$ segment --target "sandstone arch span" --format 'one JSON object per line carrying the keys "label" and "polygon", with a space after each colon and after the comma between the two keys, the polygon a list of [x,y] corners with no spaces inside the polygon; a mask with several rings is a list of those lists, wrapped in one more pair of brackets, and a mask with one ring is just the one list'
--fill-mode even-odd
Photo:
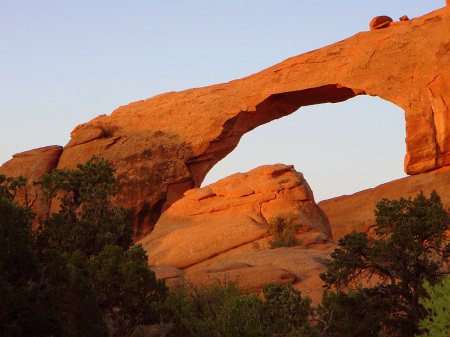
{"label": "sandstone arch span", "polygon": [[117,168],[119,192],[117,203],[135,207],[136,237],[143,237],[165,208],[182,196],[185,191],[200,184],[210,168],[234,149],[243,134],[258,126],[289,114],[306,105],[343,101],[358,95],[366,94],[379,97],[397,105],[405,111],[407,155],[405,161],[405,169],[408,174],[417,174],[450,164],[449,113],[450,91],[448,84],[450,75],[450,12],[448,6],[422,17],[407,21],[393,23],[387,28],[359,33],[335,44],[291,58],[251,76],[224,84],[163,94],[118,108],[109,116],[100,116],[74,130],[71,141],[65,146],[58,164],[58,168],[71,167],[96,155],[111,160]]}
{"label": "sandstone arch span", "polygon": [[380,98],[367,95],[361,95],[337,104],[323,104],[304,107],[290,115],[258,127],[242,137],[237,148],[214,166],[208,173],[202,183],[202,187],[212,184],[236,172],[247,172],[258,166],[276,163],[288,163],[303,173],[314,193],[314,198],[316,202],[342,195],[349,195],[406,176],[403,169],[403,162],[406,150],[404,111],[397,106]]}

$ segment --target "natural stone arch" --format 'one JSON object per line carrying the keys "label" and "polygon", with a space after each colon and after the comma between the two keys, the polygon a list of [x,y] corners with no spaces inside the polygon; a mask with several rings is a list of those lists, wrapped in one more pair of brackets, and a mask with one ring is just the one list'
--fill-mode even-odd
{"label": "natural stone arch", "polygon": [[316,202],[346,194],[349,195],[406,176],[403,170],[403,162],[406,150],[405,140],[405,126],[404,111],[397,106],[380,98],[367,95],[361,95],[337,104],[325,104],[303,107],[290,115],[259,127],[243,136],[235,150],[215,165],[208,173],[202,183],[202,187],[212,184],[236,172],[246,172],[258,166],[279,163],[294,165],[297,170],[303,173],[314,193],[314,198]]}
{"label": "natural stone arch", "polygon": [[193,174],[193,178],[196,186],[200,186],[209,170],[218,162],[231,152],[237,145],[241,137],[246,133],[261,125],[290,114],[305,106],[324,103],[335,103],[344,101],[357,95],[365,92],[361,90],[354,90],[333,84],[297,91],[281,93],[270,95],[259,103],[255,105],[254,109],[239,112],[232,118],[228,119],[222,128],[222,133],[217,139],[210,143],[210,146],[202,155],[192,159],[188,164]]}
{"label": "natural stone arch", "polygon": [[94,155],[112,160],[117,169],[119,192],[116,203],[135,208],[136,236],[141,238],[148,232],[163,210],[180,197],[186,190],[199,185],[210,168],[234,149],[242,135],[253,128],[296,111],[301,106],[330,102],[339,102],[361,94],[376,96],[395,104],[405,110],[407,152],[405,167],[407,174],[417,174],[450,164],[450,130],[449,113],[450,91],[448,85],[450,77],[450,11],[449,6],[414,20],[392,23],[388,28],[363,32],[337,43],[287,60],[251,76],[224,84],[165,94],[121,107],[108,116],[101,116],[73,130],[71,141],[65,146],[57,168],[75,167],[77,163],[85,162]]}

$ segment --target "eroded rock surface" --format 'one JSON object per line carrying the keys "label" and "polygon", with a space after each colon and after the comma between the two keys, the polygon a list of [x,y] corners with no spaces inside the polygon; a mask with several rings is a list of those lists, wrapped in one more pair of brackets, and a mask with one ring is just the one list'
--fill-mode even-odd
{"label": "eroded rock surface", "polygon": [[374,210],[377,202],[384,198],[391,199],[398,199],[402,197],[406,198],[411,197],[413,200],[422,190],[427,197],[434,189],[440,195],[445,209],[450,209],[450,166],[433,171],[400,179],[386,183],[374,188],[366,190],[350,195],[342,196],[320,202],[319,205],[327,215],[329,220],[335,242],[346,234],[351,233],[354,229],[358,232],[365,232],[372,234],[375,224]]}
{"label": "eroded rock surface", "polygon": [[211,283],[218,279],[237,281],[240,287],[256,292],[260,291],[267,283],[280,284],[291,283],[296,288],[301,290],[304,296],[308,295],[314,300],[320,299],[323,291],[322,282],[319,275],[327,270],[326,266],[331,260],[330,255],[335,247],[332,243],[316,245],[312,250],[304,247],[297,247],[255,250],[233,254],[224,258],[220,256],[210,261],[206,261],[196,266],[186,269],[185,278],[197,284]]}
{"label": "eroded rock surface", "polygon": [[337,103],[362,94],[378,96],[399,106],[405,110],[407,155],[405,159],[405,171],[409,174],[417,174],[450,165],[450,124],[449,120],[450,86],[450,12],[448,6],[419,18],[390,23],[388,27],[359,33],[347,39],[326,47],[291,58],[258,73],[242,79],[207,87],[163,94],[118,108],[109,116],[103,115],[74,129],[71,140],[64,149],[57,168],[73,168],[79,163],[84,163],[94,155],[109,159],[117,167],[119,193],[117,199],[117,204],[134,208],[135,236],[139,239],[149,233],[163,211],[182,196],[186,190],[200,185],[209,170],[236,147],[242,135],[258,126],[292,113],[302,106],[331,102]]}
{"label": "eroded rock surface", "polygon": [[294,170],[293,166],[279,164],[260,167],[246,173],[238,173],[228,177],[206,187],[193,189],[185,193],[184,197],[173,204],[161,217],[151,234],[139,241],[147,251],[150,265],[166,265],[178,268],[184,268],[197,264],[241,246],[254,242],[266,236],[268,228],[266,223],[271,217],[280,213],[293,213],[298,215],[303,225],[298,235],[305,246],[312,243],[331,241],[331,233],[327,219],[322,210],[315,204],[312,192],[302,174]]}

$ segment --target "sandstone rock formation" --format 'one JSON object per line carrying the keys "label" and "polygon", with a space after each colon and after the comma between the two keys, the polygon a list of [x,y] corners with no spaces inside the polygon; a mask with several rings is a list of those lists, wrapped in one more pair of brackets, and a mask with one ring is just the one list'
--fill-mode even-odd
{"label": "sandstone rock formation", "polygon": [[[258,239],[258,232],[253,233],[255,241],[242,244],[240,235],[221,235],[222,231],[221,226],[233,228],[235,219],[250,229],[243,233],[252,233],[253,221],[246,222],[241,220],[247,214],[239,208],[248,209],[254,212],[254,207],[240,203],[248,197],[247,193],[253,189],[239,179],[241,174],[237,174],[207,187],[186,192],[186,197],[173,204],[158,223],[153,234],[140,241],[149,249],[151,268],[157,272],[158,277],[166,279],[171,285],[183,278],[197,284],[211,283],[218,279],[236,280],[240,286],[253,291],[260,291],[264,285],[270,282],[280,284],[290,283],[314,300],[320,300],[322,289],[319,274],[326,270],[326,263],[330,261],[330,253],[337,247],[322,233],[312,230],[297,236],[303,243],[302,247],[268,249],[268,238]],[[374,234],[375,219],[373,211],[377,202],[383,198],[394,199],[411,196],[413,199],[421,190],[428,196],[435,189],[442,199],[445,208],[450,208],[450,165],[433,171],[393,181],[365,191],[320,202],[319,205],[329,218],[334,241],[355,230]],[[263,169],[267,172],[270,167],[262,167],[247,173],[247,175],[260,174],[258,181],[274,186],[272,179],[281,183],[279,187],[285,185],[285,174],[274,179],[269,175],[265,180],[258,171]],[[238,243],[235,248],[226,250],[216,240],[228,240]],[[216,189],[227,192],[228,200],[219,200],[223,195],[215,195]],[[223,205],[237,205],[228,215]],[[192,255],[204,257],[197,259],[195,264],[190,265]],[[161,237],[150,241],[151,236],[157,237],[158,233],[162,233]],[[218,220],[224,216],[229,217],[229,221]],[[209,252],[207,259],[201,254],[205,251]],[[283,201],[289,205],[290,198]],[[205,210],[213,212],[206,216]],[[166,228],[158,229],[160,223]],[[161,262],[171,266],[157,265]],[[184,230],[190,226],[190,233]],[[248,236],[244,236],[244,241],[248,241]],[[280,170],[283,165],[276,165]]]}
{"label": "sandstone rock formation", "polygon": [[362,94],[378,96],[403,108],[405,112],[407,154],[405,160],[405,171],[409,174],[417,174],[450,165],[449,82],[450,72],[450,11],[448,6],[422,17],[406,21],[390,23],[389,27],[361,33],[327,47],[294,57],[246,78],[208,87],[168,93],[120,107],[109,116],[100,116],[74,130],[71,141],[65,146],[57,168],[73,168],[79,163],[84,163],[94,155],[110,159],[117,169],[119,194],[116,203],[134,208],[136,238],[140,238],[149,233],[163,211],[182,196],[185,191],[200,185],[209,170],[236,147],[242,135],[258,126],[289,114],[304,106],[329,102],[337,103]]}
{"label": "sandstone rock formation", "polygon": [[327,215],[329,220],[335,242],[345,235],[353,231],[372,233],[375,222],[374,210],[377,202],[384,198],[391,199],[398,199],[401,197],[414,197],[422,191],[428,196],[435,189],[440,196],[445,209],[450,209],[450,166],[433,171],[400,179],[387,183],[381,185],[377,187],[359,192],[352,195],[342,196],[324,201],[320,202],[319,205]]}
{"label": "sandstone rock formation", "polygon": [[40,217],[44,218],[49,214],[50,206],[48,202],[42,199],[42,195],[31,182],[39,180],[43,173],[50,173],[57,165],[61,154],[64,149],[60,146],[49,146],[28,151],[13,155],[13,159],[3,164],[0,168],[0,174],[4,174],[7,176],[17,177],[21,175],[29,180],[25,191],[20,191],[17,197],[17,201],[22,204],[29,202],[34,202],[32,209],[36,213],[38,218]]}
{"label": "sandstone rock formation", "polygon": [[293,166],[277,165],[259,167],[245,174],[237,173],[207,187],[193,189],[186,192],[184,197],[173,204],[161,217],[151,234],[139,241],[147,251],[150,265],[166,265],[178,268],[185,268],[200,263],[213,257],[258,240],[267,235],[267,222],[271,217],[280,213],[293,213],[298,215],[303,226],[300,231],[299,238],[304,245],[331,241],[331,233],[327,219],[322,210],[316,205],[311,191],[302,174],[295,171]]}
{"label": "sandstone rock formation", "polygon": [[[116,204],[134,208],[135,235],[148,251],[150,266],[159,277],[174,282],[184,277],[198,283],[225,277],[234,279],[251,290],[260,290],[267,282],[290,283],[317,300],[322,291],[319,274],[325,270],[333,245],[331,231],[336,240],[354,229],[372,232],[374,203],[385,197],[392,199],[438,189],[446,207],[450,206],[449,184],[450,164],[450,124],[449,120],[450,92],[450,6],[422,17],[393,23],[389,18],[375,18],[371,25],[372,29],[326,47],[294,57],[246,78],[208,87],[168,93],[120,107],[109,116],[103,115],[75,128],[70,141],[64,148],[48,147],[19,154],[0,168],[0,173],[15,176],[21,174],[33,180],[54,168],[73,168],[95,156],[109,159],[117,169],[118,189]],[[303,106],[344,101],[358,95],[378,96],[399,106],[405,111],[407,153],[405,159],[405,171],[412,176],[352,195],[337,198],[319,203],[331,220],[331,229],[325,213],[314,203],[312,192],[301,174],[294,171],[292,166],[280,165],[262,167],[245,174],[239,173],[202,189],[198,188],[210,169],[235,148],[245,133],[261,125],[290,114]],[[301,247],[268,249],[266,221],[274,214],[290,211],[298,213],[304,225],[298,236]],[[48,214],[51,204],[35,204],[35,211],[42,216]]]}
{"label": "sandstone rock formation", "polygon": [[[268,283],[284,284],[289,282],[298,287],[307,288],[316,295],[321,294],[319,273],[325,271],[325,262],[329,260],[329,251],[335,246],[331,243],[330,230],[328,221],[320,208],[316,205],[311,191],[302,174],[295,171],[293,166],[278,164],[259,167],[245,174],[238,173],[203,188],[197,188],[186,192],[184,197],[173,204],[161,217],[151,234],[138,242],[147,250],[150,267],[161,277],[171,283],[183,277],[196,284],[211,283],[218,279],[237,280],[240,286],[252,291],[259,291]],[[278,213],[296,213],[304,225],[296,234],[301,246],[293,248],[269,249],[267,220]]]}

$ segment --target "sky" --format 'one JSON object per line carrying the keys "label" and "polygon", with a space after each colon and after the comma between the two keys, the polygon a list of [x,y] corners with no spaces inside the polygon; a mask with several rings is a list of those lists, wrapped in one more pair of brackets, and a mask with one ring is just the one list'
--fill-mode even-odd
{"label": "sky", "polygon": [[[374,16],[387,15],[395,20],[404,15],[414,18],[445,6],[445,0],[354,0],[340,1],[318,0],[253,0],[203,0],[91,1],[0,0],[0,165],[9,160],[13,154],[45,146],[67,144],[73,128],[102,114],[109,114],[120,106],[170,91],[177,91],[223,83],[250,75],[291,57],[328,45],[369,29],[369,22]],[[291,115],[257,128],[243,137],[236,149],[209,172],[202,186],[237,172],[245,172],[262,165],[280,163],[293,165],[304,174],[318,201],[363,190],[404,176],[403,163],[406,150],[404,112],[393,104],[374,97],[360,96],[339,104],[325,104],[301,108]]]}

